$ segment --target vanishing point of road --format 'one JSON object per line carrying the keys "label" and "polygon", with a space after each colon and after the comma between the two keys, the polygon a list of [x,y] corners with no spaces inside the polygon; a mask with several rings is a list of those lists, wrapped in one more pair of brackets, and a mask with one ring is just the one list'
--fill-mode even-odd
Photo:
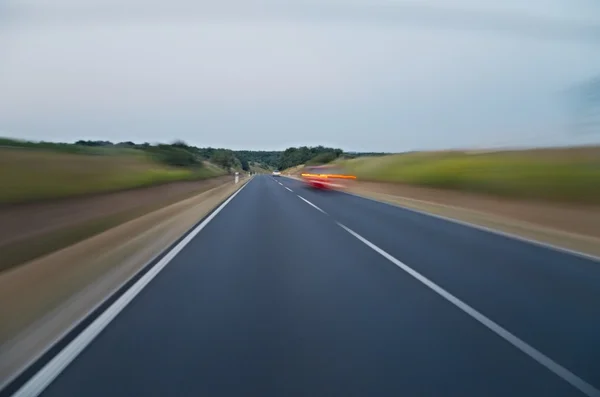
{"label": "vanishing point of road", "polygon": [[85,331],[22,388],[19,395],[66,396],[309,396],[340,397],[364,396],[598,396],[600,387],[600,263],[591,259],[340,192],[311,191],[294,179],[256,176],[206,220],[164,259],[144,276],[145,288],[131,288],[127,302],[118,306],[120,299]]}

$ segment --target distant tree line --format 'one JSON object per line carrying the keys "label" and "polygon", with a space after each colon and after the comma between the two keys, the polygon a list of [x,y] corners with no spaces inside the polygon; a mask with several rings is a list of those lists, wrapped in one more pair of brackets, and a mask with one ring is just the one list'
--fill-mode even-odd
{"label": "distant tree line", "polygon": [[343,149],[330,148],[322,146],[311,147],[303,146],[298,148],[294,147],[286,149],[280,156],[277,165],[278,169],[285,169],[302,164],[322,164],[330,162],[340,157],[343,153]]}
{"label": "distant tree line", "polygon": [[391,154],[393,153],[389,152],[344,152],[344,158],[354,158],[368,156],[379,156]]}
{"label": "distant tree line", "polygon": [[146,143],[139,145],[132,142],[122,142],[115,144],[104,141],[77,141],[76,145],[99,146],[112,145],[122,147],[139,148],[155,155],[162,161],[173,166],[193,166],[200,160],[207,160],[226,169],[240,168],[246,171],[250,171],[250,164],[255,164],[266,169],[284,169],[303,164],[325,164],[341,157],[344,153],[342,149],[324,147],[324,146],[289,148],[284,151],[261,151],[241,150],[237,151],[221,148],[200,148],[188,145],[182,141],[177,141],[169,145],[162,144],[152,145]]}
{"label": "distant tree line", "polygon": [[139,144],[129,141],[115,143],[102,140],[79,140],[74,143],[35,142],[18,140],[0,137],[0,146],[6,146],[39,149],[44,149],[83,154],[96,154],[100,155],[115,152],[107,149],[119,149],[126,152],[132,150],[144,152],[160,162],[175,167],[203,167],[203,161],[208,161],[227,170],[241,169],[245,171],[250,171],[251,163],[265,169],[285,169],[303,164],[325,164],[342,157],[347,158],[352,158],[365,155],[375,155],[384,153],[360,153],[356,152],[346,153],[341,149],[321,146],[311,147],[306,146],[289,148],[283,151],[262,151],[240,150],[236,151],[228,149],[207,147],[203,148],[192,146],[181,140],[177,140],[169,144],[151,144],[147,142]]}
{"label": "distant tree line", "polygon": [[232,150],[220,148],[200,148],[192,146],[181,140],[177,140],[170,144],[158,144],[154,145],[149,143],[138,144],[128,141],[114,144],[110,142],[102,141],[80,141],[75,142],[76,145],[91,146],[113,146],[129,148],[141,150],[150,154],[159,161],[172,166],[183,167],[198,167],[202,166],[202,162],[207,160],[227,170],[240,169],[249,170],[249,165],[245,162],[241,161]]}
{"label": "distant tree line", "polygon": [[243,168],[246,164],[249,167],[250,164],[254,164],[260,167],[265,169],[269,169],[276,168],[278,164],[279,158],[282,152],[280,151],[260,151],[241,150],[237,151],[233,151],[240,161]]}

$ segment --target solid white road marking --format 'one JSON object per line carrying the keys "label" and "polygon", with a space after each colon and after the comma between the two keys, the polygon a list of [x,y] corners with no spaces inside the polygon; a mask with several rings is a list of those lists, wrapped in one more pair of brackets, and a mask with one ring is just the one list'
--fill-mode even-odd
{"label": "solid white road marking", "polygon": [[288,191],[293,192],[293,190],[286,186],[287,187],[285,187]]}
{"label": "solid white road marking", "polygon": [[422,275],[377,246],[342,224],[338,222],[338,225],[369,247],[381,255],[445,299],[502,338],[579,390],[586,395],[592,397],[600,397],[600,391],[570,371],[508,331],[470,306]]}
{"label": "solid white road marking", "polygon": [[139,293],[143,288],[147,286],[192,239],[241,191],[249,184],[246,183],[223,203],[170,251],[107,309],[50,361],[13,395],[13,397],[37,397],[97,336]]}
{"label": "solid white road marking", "polygon": [[302,197],[303,196],[298,195],[298,197],[316,209],[325,214],[327,214],[327,213],[317,206],[311,202]]}

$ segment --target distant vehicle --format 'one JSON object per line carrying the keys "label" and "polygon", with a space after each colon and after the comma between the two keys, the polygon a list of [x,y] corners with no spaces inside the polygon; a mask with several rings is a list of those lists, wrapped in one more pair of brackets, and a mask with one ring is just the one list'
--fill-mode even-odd
{"label": "distant vehicle", "polygon": [[272,176],[275,177],[280,177],[281,175],[281,174],[279,170],[275,170],[272,172]]}
{"label": "distant vehicle", "polygon": [[357,179],[353,176],[344,174],[343,170],[333,165],[321,165],[319,166],[310,166],[305,168],[302,173],[302,178],[308,187],[323,190],[334,190],[344,188],[344,181],[350,179]]}

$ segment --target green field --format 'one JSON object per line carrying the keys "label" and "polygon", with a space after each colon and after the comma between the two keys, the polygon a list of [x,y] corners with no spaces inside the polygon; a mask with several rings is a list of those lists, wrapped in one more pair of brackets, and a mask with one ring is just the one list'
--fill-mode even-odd
{"label": "green field", "polygon": [[162,164],[141,151],[124,149],[84,148],[85,152],[71,153],[64,151],[4,147],[0,150],[0,203],[16,203],[69,197],[141,187],[176,181],[201,179],[225,174],[224,170],[214,166],[203,166],[191,168],[173,167]]}
{"label": "green field", "polygon": [[363,180],[404,183],[439,188],[461,190],[510,197],[589,204],[600,204],[600,147],[589,147],[511,151],[466,152],[462,151],[422,152],[374,157],[365,157],[340,161],[348,172],[352,173]]}

